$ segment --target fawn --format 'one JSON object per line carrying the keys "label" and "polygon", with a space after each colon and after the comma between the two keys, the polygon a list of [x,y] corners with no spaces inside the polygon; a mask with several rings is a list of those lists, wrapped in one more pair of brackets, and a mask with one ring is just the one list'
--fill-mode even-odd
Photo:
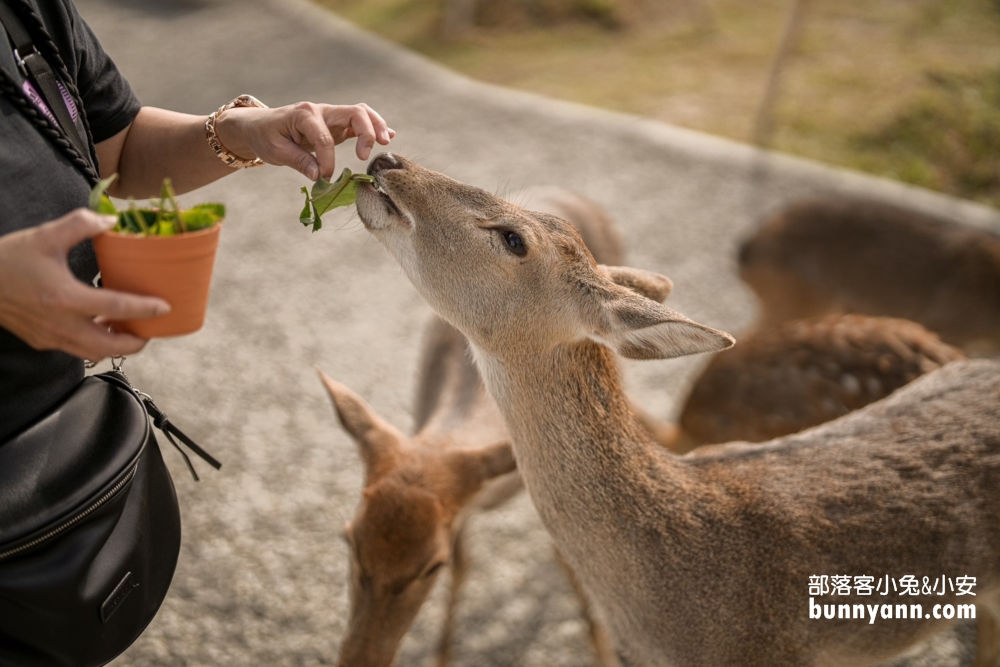
{"label": "fawn", "polygon": [[699,445],[739,440],[757,442],[794,433],[836,418],[885,397],[920,376],[953,361],[966,358],[962,351],[941,341],[935,334],[908,320],[851,314],[790,321],[771,329],[759,329],[741,338],[739,345],[717,354],[695,381],[681,412],[676,442],[669,447],[679,454]]}
{"label": "fawn", "polygon": [[[429,305],[468,337],[478,367],[508,426],[520,474],[542,521],[600,611],[620,649],[638,663],[676,667],[873,665],[896,655],[950,622],[929,616],[933,604],[953,605],[969,600],[946,588],[943,595],[884,598],[902,606],[920,602],[929,613],[907,620],[811,619],[810,577],[830,574],[860,576],[975,577],[979,612],[996,606],[1000,595],[1000,361],[957,361],[921,378],[887,398],[820,427],[758,445],[719,448],[694,456],[675,456],[656,447],[635,420],[621,387],[614,353],[633,359],[659,359],[723,349],[734,343],[729,335],[695,322],[651,299],[665,279],[641,270],[597,265],[571,226],[555,217],[525,211],[490,194],[386,153],[368,165],[377,185],[361,187],[356,206],[366,228],[389,250]],[[824,601],[846,604],[860,601],[854,596]],[[981,646],[995,649],[994,637],[984,637]]]}
{"label": "fawn", "polygon": [[861,200],[819,200],[800,202],[770,217],[741,247],[739,259],[741,275],[756,293],[762,306],[761,325],[769,328],[783,321],[834,313],[852,312],[897,317],[919,322],[949,343],[964,348],[969,354],[994,354],[1000,351],[1000,234],[963,226],[878,202]]}
{"label": "fawn", "polygon": [[[438,666],[450,662],[456,600],[467,572],[464,527],[470,514],[499,507],[522,489],[502,417],[487,392],[471,358],[465,336],[437,317],[432,319],[425,332],[414,412],[416,434],[408,438],[382,419],[354,392],[320,372],[343,427],[356,441],[367,471],[358,511],[344,532],[351,554],[350,624],[341,646],[339,664],[345,667],[385,667],[393,663],[399,646],[446,564],[451,567],[452,585],[437,657]],[[555,213],[573,222],[596,257],[619,263],[623,254],[621,240],[610,217],[595,203],[563,188],[534,188],[524,195],[526,206]],[[607,667],[618,664],[600,626],[588,615],[588,604],[578,589],[599,663]]]}

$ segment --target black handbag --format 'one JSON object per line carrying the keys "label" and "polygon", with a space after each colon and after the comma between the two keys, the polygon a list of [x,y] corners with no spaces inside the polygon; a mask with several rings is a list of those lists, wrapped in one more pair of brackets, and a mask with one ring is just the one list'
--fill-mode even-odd
{"label": "black handbag", "polygon": [[0,446],[0,666],[62,665],[75,667],[104,665],[125,650],[150,623],[168,591],[180,547],[180,517],[175,489],[152,432],[147,411],[176,447],[172,432],[218,469],[219,464],[175,429],[147,396],[133,389],[120,370],[88,377],[64,400],[36,423]]}

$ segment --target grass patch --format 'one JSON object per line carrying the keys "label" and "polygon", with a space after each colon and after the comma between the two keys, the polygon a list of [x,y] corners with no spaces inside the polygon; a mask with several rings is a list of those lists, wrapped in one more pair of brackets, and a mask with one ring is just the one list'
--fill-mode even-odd
{"label": "grass patch", "polygon": [[1000,70],[976,76],[959,76],[936,73],[928,74],[929,85],[915,100],[881,128],[855,137],[860,162],[868,170],[886,174],[907,182],[1000,206]]}
{"label": "grass patch", "polygon": [[[748,142],[774,51],[779,42],[791,0],[688,0],[669,3],[655,0],[481,0],[475,27],[457,37],[441,38],[441,0],[315,0],[360,25],[477,79],[626,112]],[[785,70],[774,114],[775,130],[771,144],[776,149],[901,180],[994,205],[1000,205],[997,158],[1000,117],[1000,0],[842,0],[838,3],[811,1],[806,14],[801,39]]]}

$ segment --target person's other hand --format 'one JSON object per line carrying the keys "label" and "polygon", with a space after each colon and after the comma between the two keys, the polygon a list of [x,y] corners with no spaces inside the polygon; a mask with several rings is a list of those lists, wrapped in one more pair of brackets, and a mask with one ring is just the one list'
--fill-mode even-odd
{"label": "person's other hand", "polygon": [[335,146],[351,138],[357,137],[356,152],[359,159],[367,160],[375,144],[387,145],[395,135],[379,114],[365,104],[345,106],[301,102],[297,104],[271,109],[239,107],[226,110],[218,119],[216,129],[219,140],[228,151],[237,156],[247,159],[258,157],[268,164],[292,167],[314,181],[321,176],[330,180],[335,170]]}
{"label": "person's other hand", "polygon": [[67,259],[68,251],[83,240],[97,236],[115,225],[114,217],[99,215],[86,209],[77,209],[63,217],[37,227],[0,236],[0,325],[37,350],[60,350],[81,358],[97,361],[106,357],[132,354],[142,349],[147,341],[129,334],[111,332],[103,322],[114,320],[141,319],[163,315],[170,311],[169,303],[157,298],[134,295],[91,287],[77,280],[70,270]]}

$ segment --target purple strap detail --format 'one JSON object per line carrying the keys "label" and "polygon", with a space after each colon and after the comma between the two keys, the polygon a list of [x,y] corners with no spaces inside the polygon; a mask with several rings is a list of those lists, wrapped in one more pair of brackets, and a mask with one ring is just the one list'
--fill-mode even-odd
{"label": "purple strap detail", "polygon": [[72,96],[64,86],[62,82],[57,80],[57,84],[64,102],[71,118],[75,123],[78,119],[78,109]]}
{"label": "purple strap detail", "polygon": [[[54,125],[59,126],[58,122],[45,100],[31,81],[30,79],[26,79],[22,85],[22,90],[25,95],[48,120]],[[57,80],[57,84],[64,102],[72,120],[76,123],[78,116],[78,112],[77,107],[72,97],[62,83]]]}
{"label": "purple strap detail", "polygon": [[26,79],[21,86],[24,94],[49,121],[54,125],[58,126],[57,120],[44,99],[39,93],[31,81]]}

